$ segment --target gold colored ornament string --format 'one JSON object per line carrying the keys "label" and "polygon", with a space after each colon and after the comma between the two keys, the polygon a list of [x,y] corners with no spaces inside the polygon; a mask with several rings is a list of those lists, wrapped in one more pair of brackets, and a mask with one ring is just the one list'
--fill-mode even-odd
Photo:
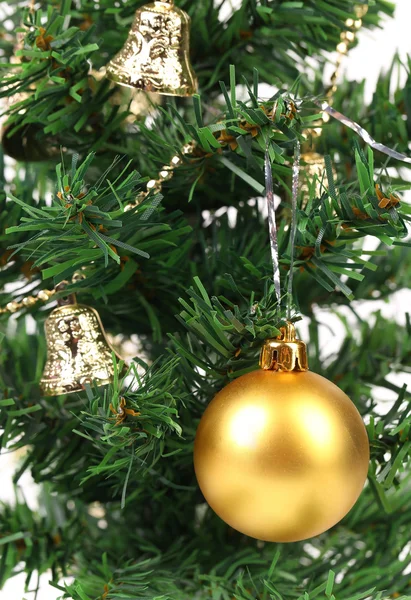
{"label": "gold colored ornament string", "polygon": [[323,110],[323,120],[328,121],[330,117],[334,118],[354,131],[372,148],[377,151],[381,152],[395,159],[411,164],[411,158],[384,145],[375,141],[367,131],[357,123],[332,107],[334,96],[337,89],[337,81],[340,74],[341,66],[344,58],[348,53],[350,44],[354,42],[358,31],[362,26],[364,17],[368,11],[368,5],[357,5],[355,8],[355,19],[351,18],[346,20],[346,24],[350,29],[341,33],[340,42],[337,47],[337,53],[336,68],[331,78],[331,85],[326,95],[327,100],[323,102],[316,102],[317,106]]}
{"label": "gold colored ornament string", "polygon": [[[173,178],[175,169],[181,165],[183,161],[179,155],[174,155],[169,163],[163,166],[159,172],[156,179],[152,179],[147,182],[145,191],[141,192],[133,203],[129,203],[125,208],[126,211],[138,206],[152,191],[157,194],[162,192],[163,183]],[[45,289],[39,292],[36,296],[30,295],[25,297],[20,301],[11,301],[4,307],[0,307],[0,315],[7,314],[12,314],[24,308],[31,307],[40,302],[47,302],[56,292],[55,288],[51,290]],[[184,156],[192,153],[195,147],[194,141],[185,144],[182,148],[181,153]],[[76,273],[73,277],[73,281],[76,277]]]}
{"label": "gold colored ornament string", "polygon": [[326,121],[332,117],[356,132],[370,147],[387,155],[395,159],[411,164],[411,158],[384,145],[375,141],[369,133],[357,123],[332,107],[334,96],[337,89],[337,81],[340,74],[341,66],[344,58],[348,53],[349,47],[355,40],[357,31],[362,27],[364,17],[368,11],[368,5],[357,5],[355,8],[355,19],[351,18],[346,20],[346,24],[350,29],[341,33],[340,42],[337,47],[337,53],[336,68],[331,78],[331,85],[326,95],[327,100],[321,103],[316,101],[317,106],[321,108],[323,112],[323,120]]}

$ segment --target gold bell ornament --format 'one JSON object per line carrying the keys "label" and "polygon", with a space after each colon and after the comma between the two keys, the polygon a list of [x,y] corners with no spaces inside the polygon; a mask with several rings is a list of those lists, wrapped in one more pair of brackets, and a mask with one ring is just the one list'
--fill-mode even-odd
{"label": "gold bell ornament", "polygon": [[[36,162],[45,161],[60,155],[60,147],[55,137],[49,135],[45,138],[43,131],[44,125],[37,123],[29,123],[21,127],[13,133],[16,126],[16,122],[7,124],[8,116],[4,120],[0,118],[0,136],[3,153],[17,161],[26,162]],[[19,91],[5,98],[2,115],[8,115],[11,108],[15,105],[19,105],[18,114],[24,117],[30,109],[23,104],[35,92],[29,88],[28,91]],[[17,35],[17,43],[14,48],[14,52],[10,60],[14,65],[18,65],[26,60],[22,57],[17,57],[16,52],[24,50],[24,34],[20,32]],[[5,83],[4,89],[10,89],[14,85]]]}
{"label": "gold bell ornament", "polygon": [[[328,187],[325,159],[323,155],[317,152],[315,148],[315,141],[321,136],[322,128],[311,128],[308,133],[311,139],[304,144],[302,150],[301,160],[304,164],[301,175],[301,189],[305,194],[309,193],[313,180],[315,180],[314,189],[315,197],[320,197]],[[332,166],[332,171],[334,179],[338,176],[334,166]]]}
{"label": "gold bell ornament", "polygon": [[44,396],[53,396],[82,391],[86,383],[94,382],[98,385],[105,385],[112,381],[114,372],[112,356],[113,351],[108,342],[104,329],[97,311],[85,305],[77,304],[74,295],[70,295],[67,300],[61,299],[57,308],[51,312],[45,323],[45,332],[47,344],[47,359],[40,385],[41,391]]}
{"label": "gold bell ornament", "polygon": [[201,419],[195,439],[194,456],[195,471],[201,490],[212,509],[233,528],[247,535],[261,540],[275,542],[296,542],[323,533],[343,518],[358,499],[367,477],[369,457],[369,445],[366,430],[360,415],[353,403],[336,385],[319,375],[308,371],[306,345],[295,337],[295,327],[290,323],[281,329],[280,338],[266,340],[261,352],[260,369],[242,376],[230,383],[214,397]]}
{"label": "gold bell ornament", "polygon": [[149,92],[157,92],[161,94],[177,96],[191,96],[197,91],[197,80],[190,61],[189,50],[190,18],[187,13],[174,5],[174,0],[159,0],[144,6],[137,10],[135,18],[127,39],[123,47],[107,66],[107,77],[117,83]]}

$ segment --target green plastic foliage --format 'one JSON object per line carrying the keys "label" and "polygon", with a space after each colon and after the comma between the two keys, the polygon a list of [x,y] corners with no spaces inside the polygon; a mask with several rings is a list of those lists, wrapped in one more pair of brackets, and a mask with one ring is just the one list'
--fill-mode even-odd
{"label": "green plastic foliage", "polygon": [[[130,108],[121,93],[98,73],[124,43],[135,12],[146,0],[36,2],[34,11],[12,2],[9,19],[21,37],[18,44],[10,25],[0,25],[0,97],[9,100],[5,135],[18,143],[22,137],[44,153],[20,162],[13,177],[0,155],[0,306],[68,279],[70,291],[99,311],[107,331],[127,342],[138,339],[138,354],[125,375],[122,361],[115,361],[115,381],[104,389],[89,385],[82,393],[56,398],[41,398],[38,384],[47,353],[42,324],[52,306],[35,305],[1,320],[0,387],[0,446],[3,452],[20,451],[13,482],[17,487],[28,470],[42,489],[39,509],[30,508],[17,488],[15,506],[0,506],[0,584],[24,569],[27,589],[36,592],[38,573],[46,573],[63,600],[366,600],[411,599],[409,535],[411,521],[410,452],[410,395],[402,380],[410,370],[411,326],[409,317],[395,325],[374,307],[365,321],[353,301],[390,300],[393,293],[410,287],[409,207],[400,192],[409,188],[402,165],[368,149],[348,128],[333,120],[325,125],[315,148],[324,155],[325,173],[309,178],[299,195],[294,271],[293,321],[308,323],[310,368],[339,385],[351,398],[365,419],[372,452],[368,482],[358,503],[339,525],[313,540],[291,545],[263,544],[229,529],[205,504],[194,477],[192,454],[195,431],[206,406],[216,392],[232,380],[257,368],[262,340],[277,335],[282,324],[290,268],[291,170],[295,142],[300,139],[305,153],[311,129],[319,117],[316,100],[324,94],[324,85],[302,70],[306,57],[317,57],[320,72],[329,52],[334,49],[358,0],[243,0],[233,9],[229,0],[176,1],[191,17],[191,57],[201,85],[193,100],[168,98],[146,119],[141,115],[130,124]],[[364,84],[343,81],[333,104],[365,127],[379,141],[408,154],[410,128],[410,68],[396,57],[390,70],[380,77],[371,106],[364,101]],[[275,302],[264,203],[264,154],[268,147],[275,188],[283,300],[281,311]],[[318,307],[338,316],[345,333],[341,346],[321,350],[321,336],[327,316]],[[183,161],[158,195],[139,196],[144,187],[177,154]],[[392,2],[370,0],[365,26],[380,26],[382,16],[392,14]],[[406,72],[405,88],[395,89],[397,66]],[[264,83],[278,86],[270,99],[264,92]],[[183,145],[195,141],[195,151],[182,154]]]}
{"label": "green plastic foliage", "polygon": [[[60,144],[77,151],[105,149],[121,143],[125,114],[100,70],[123,45],[137,7],[135,2],[127,0],[117,7],[107,0],[98,3],[82,0],[73,8],[69,2],[40,3],[34,12],[17,4],[13,15],[22,36],[15,53],[20,61],[0,64],[5,70],[0,97],[14,97],[14,102],[8,109],[8,136],[25,127],[32,127],[33,135],[44,140],[48,148],[58,149]],[[231,9],[227,0],[215,6],[213,0],[184,4],[192,19],[192,56],[202,89],[211,93],[225,73],[228,64],[235,59],[239,72],[249,79],[257,63],[262,77],[268,83],[292,82],[307,55],[321,57],[322,52],[334,50],[347,18],[352,17],[356,0],[340,0],[337,5],[333,0],[299,2],[243,0],[237,9]],[[377,26],[382,14],[393,14],[393,4],[384,0],[375,0],[365,20],[367,26]],[[220,8],[229,12],[223,24],[219,19]],[[11,48],[8,44],[6,55],[11,56]],[[10,38],[9,32],[5,29],[5,40]],[[288,55],[291,46],[296,56]],[[254,52],[248,52],[251,44]]]}

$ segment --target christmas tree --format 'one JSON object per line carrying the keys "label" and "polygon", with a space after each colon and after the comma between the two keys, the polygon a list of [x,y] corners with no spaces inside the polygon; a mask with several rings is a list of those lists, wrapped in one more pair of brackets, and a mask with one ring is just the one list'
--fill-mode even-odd
{"label": "christmas tree", "polygon": [[[341,58],[356,44],[359,28],[379,28],[396,7],[386,0],[238,0],[158,1],[146,7],[143,1],[71,0],[27,3],[13,0],[2,8],[0,82],[3,119],[1,151],[0,437],[2,452],[20,451],[15,474],[16,503],[0,505],[0,585],[24,571],[27,593],[38,591],[38,577],[46,572],[57,597],[78,600],[124,599],[168,600],[411,599],[409,531],[411,524],[409,395],[403,382],[411,354],[411,322],[404,305],[404,325],[395,324],[376,310],[365,320],[357,311],[361,301],[387,300],[409,285],[411,264],[407,225],[411,213],[401,194],[407,187],[411,102],[410,66],[395,58],[391,69],[380,76],[371,104],[364,99],[364,85],[340,75]],[[219,456],[219,476],[212,481],[218,495],[235,481],[241,493],[227,497],[225,522],[193,468],[195,432],[212,397],[255,371],[277,378],[306,376],[300,354],[296,376],[281,360],[286,333],[294,324],[307,345],[310,371],[324,377],[352,399],[349,410],[366,424],[367,447],[360,456],[345,450],[338,486],[336,448],[345,435],[338,427],[325,438],[323,414],[294,415],[278,435],[277,454],[259,456],[252,472]],[[294,541],[268,533],[296,506],[307,532],[316,520],[313,497],[324,512],[339,513],[329,524]],[[308,426],[318,465],[327,463],[327,477],[314,470],[304,496],[299,488],[304,468],[288,445],[292,435],[295,449],[308,445],[303,428]],[[284,501],[255,480],[266,459],[274,490],[281,478],[293,477]],[[343,341],[321,348],[325,325],[330,314],[337,315],[345,332]],[[42,492],[38,511],[29,506],[20,484],[28,471]],[[242,420],[244,460],[249,460],[256,442],[253,413]],[[344,489],[363,465],[365,483],[339,515]],[[249,522],[264,524],[253,538],[230,517],[245,508]],[[259,369],[259,354],[267,339],[274,349],[266,371]],[[267,519],[246,501],[255,491],[271,512]],[[330,83],[321,76],[331,59],[335,72]],[[398,90],[397,71],[406,72],[406,85]],[[231,444],[239,444],[237,427]],[[214,441],[206,436],[206,453]]]}

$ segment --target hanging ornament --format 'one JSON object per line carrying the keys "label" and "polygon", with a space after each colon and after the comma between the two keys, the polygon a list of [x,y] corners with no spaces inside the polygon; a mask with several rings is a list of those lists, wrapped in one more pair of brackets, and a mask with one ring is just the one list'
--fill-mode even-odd
{"label": "hanging ornament", "polygon": [[295,337],[295,327],[289,322],[282,330],[279,338],[266,340],[262,348],[260,363],[261,369],[239,377],[220,391],[207,408],[200,422],[195,441],[194,454],[195,471],[201,490],[212,509],[225,521],[235,529],[257,539],[274,542],[295,542],[315,536],[329,529],[345,516],[359,497],[367,476],[369,456],[368,437],[361,417],[353,403],[337,386],[319,375],[308,371],[306,345]]}
{"label": "hanging ornament", "polygon": [[[301,175],[301,191],[307,196],[306,201],[311,193],[314,192],[315,197],[320,198],[324,192],[328,189],[328,179],[326,171],[326,165],[324,156],[317,151],[318,143],[321,137],[323,129],[323,121],[319,121],[314,123],[312,127],[306,132],[308,137],[302,146],[301,160],[304,166]],[[333,179],[336,179],[337,175],[334,165],[332,165],[332,171]]]}
{"label": "hanging ornament", "polygon": [[189,53],[190,19],[189,15],[181,9],[174,6],[174,0],[160,0],[144,6],[137,10],[135,18],[127,39],[122,49],[107,66],[107,77],[119,84],[136,88],[144,91],[176,96],[191,96],[197,91],[196,77],[191,65]]}
{"label": "hanging ornament", "polygon": [[45,330],[47,345],[47,359],[40,385],[42,394],[46,396],[53,396],[82,391],[86,383],[96,382],[98,386],[112,382],[114,372],[112,356],[112,350],[107,340],[104,329],[97,311],[87,306],[76,303],[75,297],[71,295],[67,300],[59,300],[59,306],[51,312],[45,323]]}
{"label": "hanging ornament", "polygon": [[[9,115],[1,125],[1,143],[4,154],[19,162],[38,162],[45,161],[60,155],[60,148],[55,137],[43,134],[44,124],[36,123],[27,123],[15,129],[27,115],[30,110],[26,103],[35,91],[29,87],[23,91],[19,91],[5,97],[2,116]],[[15,56],[20,52],[24,51],[24,33],[17,32],[17,42],[10,60],[15,66],[30,60],[23,56]],[[4,90],[13,89],[15,84],[4,84]],[[19,121],[15,119],[15,114],[19,115]]]}
{"label": "hanging ornament", "polygon": [[[304,164],[304,169],[302,173],[301,191],[307,194],[310,192],[313,180],[315,181],[314,188],[314,193],[317,198],[321,197],[325,190],[328,189],[328,181],[326,171],[326,165],[324,156],[311,149],[302,153],[301,159]],[[332,166],[333,177],[337,178],[337,173],[334,166]]]}
{"label": "hanging ornament", "polygon": [[14,127],[5,125],[1,137],[1,142],[4,154],[20,162],[39,162],[48,160],[59,155],[59,148],[54,138],[48,138],[40,137],[43,133],[43,127],[34,123],[20,127],[15,133],[10,133]]}

